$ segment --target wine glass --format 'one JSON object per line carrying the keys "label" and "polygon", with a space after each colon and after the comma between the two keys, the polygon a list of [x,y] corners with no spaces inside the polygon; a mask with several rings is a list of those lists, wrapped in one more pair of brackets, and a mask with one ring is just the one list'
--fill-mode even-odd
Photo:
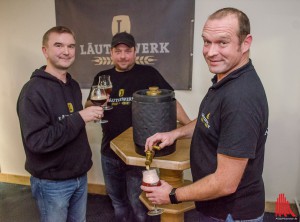
{"label": "wine glass", "polygon": [[[142,185],[145,186],[151,187],[154,186],[160,186],[161,184],[157,171],[157,169],[153,168],[152,169],[146,170],[143,171],[143,178]],[[149,210],[147,214],[150,216],[154,216],[162,214],[164,211],[163,209],[159,208],[158,209],[154,203],[154,208],[153,210]]]}
{"label": "wine glass", "polygon": [[[105,91],[108,96],[109,98],[109,96],[112,91],[112,83],[110,79],[110,76],[108,75],[102,75],[100,76],[99,77],[99,83],[97,83],[101,86],[100,87],[104,88]],[[104,111],[105,110],[109,110],[113,109],[113,107],[106,104],[106,105],[103,106]]]}
{"label": "wine glass", "polygon": [[[108,98],[106,93],[105,90],[98,85],[93,85],[92,88],[91,94],[90,98],[92,103],[97,106],[101,106],[107,101],[107,97]],[[101,120],[95,122],[102,123],[107,123],[108,121],[109,120],[105,120],[101,119]]]}

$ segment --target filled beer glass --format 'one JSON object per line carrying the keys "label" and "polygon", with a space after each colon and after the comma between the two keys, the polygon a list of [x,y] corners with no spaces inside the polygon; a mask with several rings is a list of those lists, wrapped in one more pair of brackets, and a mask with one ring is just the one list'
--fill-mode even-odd
{"label": "filled beer glass", "polygon": [[[153,168],[152,169],[146,170],[143,171],[143,178],[142,185],[145,186],[151,187],[154,186],[160,186],[161,184],[157,171],[157,169]],[[150,216],[154,216],[159,215],[163,213],[163,209],[159,208],[158,209],[154,203],[154,209],[147,212],[149,213],[146,213]]]}
{"label": "filled beer glass", "polygon": [[[107,100],[107,95],[104,89],[102,88],[98,85],[93,85],[90,97],[92,103],[96,106],[103,106],[103,105]],[[101,120],[95,122],[100,123],[107,123],[108,121],[109,120],[105,120],[101,119]]]}

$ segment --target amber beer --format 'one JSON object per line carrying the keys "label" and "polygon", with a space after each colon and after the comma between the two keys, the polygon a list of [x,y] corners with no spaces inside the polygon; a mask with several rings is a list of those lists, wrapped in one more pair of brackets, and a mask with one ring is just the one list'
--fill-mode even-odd
{"label": "amber beer", "polygon": [[159,186],[161,185],[161,182],[159,181],[155,183],[147,183],[143,181],[142,184],[144,186],[150,187]]}
{"label": "amber beer", "polygon": [[[94,105],[103,107],[103,105],[107,100],[108,99],[107,94],[106,94],[104,89],[103,89],[98,85],[93,85],[92,88],[90,95],[90,99],[91,101]],[[106,123],[109,121],[107,120],[102,119],[100,120],[94,120],[95,123]],[[101,117],[99,116],[98,116],[99,118]]]}
{"label": "amber beer", "polygon": [[106,102],[107,98],[108,97],[103,96],[105,97],[101,96],[103,97],[91,97],[91,101],[94,105],[101,106]]}
{"label": "amber beer", "polygon": [[107,86],[109,87],[105,87],[104,89],[107,94],[111,94],[112,90],[112,86]]}

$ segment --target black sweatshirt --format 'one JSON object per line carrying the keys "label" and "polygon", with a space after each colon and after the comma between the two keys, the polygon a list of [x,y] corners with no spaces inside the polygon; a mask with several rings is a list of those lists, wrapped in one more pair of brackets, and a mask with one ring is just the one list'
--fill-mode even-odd
{"label": "black sweatshirt", "polygon": [[20,123],[22,139],[26,155],[25,169],[33,176],[41,179],[60,180],[68,179],[78,177],[83,175],[91,168],[92,164],[91,156],[92,155],[85,128],[85,123],[78,112],[83,109],[82,104],[82,96],[80,88],[77,82],[71,78],[70,74],[67,74],[67,82],[64,83],[48,73],[44,71],[45,67],[34,71],[30,79],[24,86],[19,96],[17,104],[17,111]]}

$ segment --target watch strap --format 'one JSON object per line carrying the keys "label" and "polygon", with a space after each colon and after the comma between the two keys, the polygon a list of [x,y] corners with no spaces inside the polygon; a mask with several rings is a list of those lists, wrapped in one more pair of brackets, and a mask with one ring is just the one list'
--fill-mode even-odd
{"label": "watch strap", "polygon": [[178,188],[173,188],[170,193],[169,196],[171,204],[177,204],[182,202],[180,201],[178,201],[176,195],[176,189]]}

